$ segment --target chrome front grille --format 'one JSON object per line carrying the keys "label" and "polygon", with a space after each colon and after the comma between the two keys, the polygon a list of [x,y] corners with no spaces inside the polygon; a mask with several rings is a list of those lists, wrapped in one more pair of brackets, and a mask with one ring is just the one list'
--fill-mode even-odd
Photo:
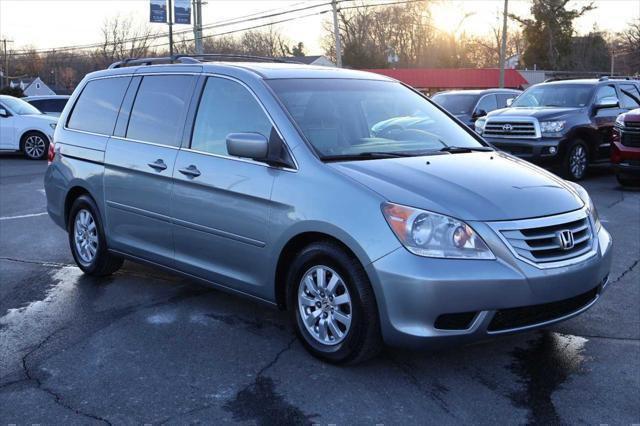
{"label": "chrome front grille", "polygon": [[495,118],[497,119],[489,119],[485,124],[483,135],[492,137],[531,138],[539,137],[539,132],[537,122],[533,120],[518,120]]}
{"label": "chrome front grille", "polygon": [[594,237],[590,221],[585,209],[579,211],[552,217],[519,221],[495,223],[491,225],[502,237],[514,254],[519,258],[542,268],[560,266],[579,261],[595,253],[594,248]]}

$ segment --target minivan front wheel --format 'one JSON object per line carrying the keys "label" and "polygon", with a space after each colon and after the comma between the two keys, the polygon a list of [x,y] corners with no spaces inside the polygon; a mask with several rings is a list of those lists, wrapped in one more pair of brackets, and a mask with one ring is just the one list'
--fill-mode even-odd
{"label": "minivan front wheel", "polygon": [[562,177],[574,181],[582,180],[586,175],[589,162],[589,153],[587,144],[583,141],[577,138],[568,145],[562,167]]}
{"label": "minivan front wheel", "polygon": [[373,291],[364,270],[356,258],[334,243],[329,241],[315,243],[304,248],[291,264],[288,275],[288,304],[293,325],[305,348],[315,356],[328,362],[355,364],[366,360],[376,355],[381,347],[378,312]]}
{"label": "minivan front wheel", "polygon": [[77,198],[74,202],[69,213],[68,230],[69,242],[74,259],[79,268],[88,275],[103,276],[110,275],[119,269],[123,263],[123,259],[109,253],[107,248],[105,235],[97,207],[93,199],[86,195]]}

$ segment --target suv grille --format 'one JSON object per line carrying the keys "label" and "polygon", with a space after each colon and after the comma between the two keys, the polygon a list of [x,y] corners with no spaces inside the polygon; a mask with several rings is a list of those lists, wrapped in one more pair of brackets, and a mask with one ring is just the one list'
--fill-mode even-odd
{"label": "suv grille", "polygon": [[[580,219],[569,222],[548,226],[515,230],[506,230],[500,231],[516,253],[521,257],[538,264],[551,263],[571,259],[583,255],[591,250],[592,242],[592,230],[587,216]],[[565,236],[564,246],[563,244],[562,232],[570,231],[570,235]]]}
{"label": "suv grille", "polygon": [[514,137],[533,138],[537,137],[537,133],[535,123],[532,121],[516,121],[496,120],[486,121],[483,133],[482,135],[498,137]]}
{"label": "suv grille", "polygon": [[542,323],[563,317],[579,310],[591,303],[598,296],[599,286],[587,292],[571,298],[544,304],[513,308],[498,310],[495,314],[488,327],[488,332],[498,332]]}
{"label": "suv grille", "polygon": [[627,146],[636,147],[640,147],[640,122],[626,122],[624,128],[619,128],[621,137],[620,141],[623,145]]}

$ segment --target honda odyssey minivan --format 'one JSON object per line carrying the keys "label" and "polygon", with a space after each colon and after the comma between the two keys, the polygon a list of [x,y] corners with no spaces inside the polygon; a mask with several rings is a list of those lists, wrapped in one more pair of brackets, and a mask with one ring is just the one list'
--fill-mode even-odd
{"label": "honda odyssey minivan", "polygon": [[[276,62],[224,61],[223,56],[128,60],[86,76],[65,107],[51,145],[45,183],[50,218],[67,231],[73,258],[86,275],[110,275],[127,259],[178,272],[200,282],[287,309],[301,342],[313,355],[334,363],[355,363],[374,356],[383,344],[432,348],[542,327],[578,315],[596,302],[607,285],[611,259],[611,240],[585,190],[518,158],[497,151],[429,99],[393,79],[365,72]],[[386,121],[420,119],[420,129],[376,125]]]}

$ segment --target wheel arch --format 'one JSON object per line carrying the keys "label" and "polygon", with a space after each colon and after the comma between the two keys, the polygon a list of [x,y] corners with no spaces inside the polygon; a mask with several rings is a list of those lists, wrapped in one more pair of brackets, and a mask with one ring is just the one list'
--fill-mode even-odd
{"label": "wheel arch", "polygon": [[22,129],[20,134],[18,138],[19,146],[20,149],[22,149],[23,140],[24,140],[27,134],[32,133],[38,133],[44,136],[44,137],[48,144],[52,142],[46,132],[42,130],[43,129],[28,127],[30,128]]}
{"label": "wheel arch", "polygon": [[96,202],[96,200],[96,199],[91,192],[86,186],[78,184],[74,184],[76,185],[71,185],[65,196],[64,205],[64,221],[65,225],[68,224],[69,218],[69,213],[74,202],[77,198],[83,195],[86,195],[90,197]]}
{"label": "wheel arch", "polygon": [[286,275],[288,271],[288,267],[295,256],[301,249],[313,243],[323,241],[328,241],[334,243],[351,255],[358,259],[363,268],[370,262],[362,257],[364,254],[359,246],[355,250],[341,238],[337,237],[333,233],[329,233],[324,231],[305,231],[296,234],[290,237],[283,246],[279,252],[274,275],[275,297],[276,303],[279,308],[283,310],[287,309],[286,296],[287,286],[286,279]]}
{"label": "wheel arch", "polygon": [[590,127],[583,126],[573,129],[569,135],[567,144],[565,144],[565,154],[566,152],[566,148],[570,142],[576,139],[580,139],[584,141],[587,145],[589,150],[589,161],[593,160],[594,156],[597,152],[601,137],[599,133],[596,129]]}

